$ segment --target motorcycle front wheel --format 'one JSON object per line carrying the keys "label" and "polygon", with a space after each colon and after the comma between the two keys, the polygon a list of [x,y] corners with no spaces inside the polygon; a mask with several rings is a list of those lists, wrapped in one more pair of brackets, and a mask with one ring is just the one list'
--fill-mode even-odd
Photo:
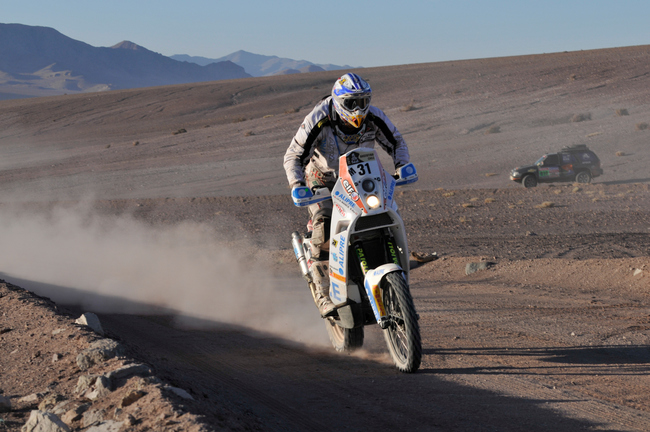
{"label": "motorcycle front wheel", "polygon": [[397,272],[386,275],[383,284],[383,301],[389,321],[389,325],[383,332],[392,358],[398,370],[407,373],[416,372],[420,366],[422,353],[421,339],[417,315],[410,292],[402,274]]}
{"label": "motorcycle front wheel", "polygon": [[337,352],[351,352],[362,347],[364,339],[364,331],[363,327],[349,329],[338,326],[333,319],[327,319],[325,323],[330,340]]}

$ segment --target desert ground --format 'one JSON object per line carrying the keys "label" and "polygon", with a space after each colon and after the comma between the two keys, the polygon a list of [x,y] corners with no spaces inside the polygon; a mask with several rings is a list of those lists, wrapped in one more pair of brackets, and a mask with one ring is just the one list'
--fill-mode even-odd
{"label": "desert ground", "polygon": [[[396,192],[412,251],[438,253],[439,259],[423,264],[412,261],[410,280],[422,334],[423,360],[419,372],[405,376],[393,368],[379,328],[367,327],[364,348],[353,355],[335,354],[290,250],[290,232],[305,229],[306,211],[292,206],[281,162],[285,149],[307,112],[325,95],[340,72],[325,72],[0,102],[0,239],[0,411],[0,430],[19,431],[36,409],[57,416],[72,430],[260,430],[279,431],[344,430],[499,431],[650,431],[650,307],[650,46],[399,66],[357,70],[373,87],[373,104],[384,110],[406,138],[421,180]],[[586,144],[600,156],[605,174],[587,185],[564,183],[526,189],[508,179],[509,170],[570,144]],[[89,346],[115,340],[121,349],[84,365]],[[98,315],[104,336],[74,322],[86,311]],[[464,268],[470,262],[489,262],[489,269],[467,275]],[[122,367],[139,372],[116,374]]]}

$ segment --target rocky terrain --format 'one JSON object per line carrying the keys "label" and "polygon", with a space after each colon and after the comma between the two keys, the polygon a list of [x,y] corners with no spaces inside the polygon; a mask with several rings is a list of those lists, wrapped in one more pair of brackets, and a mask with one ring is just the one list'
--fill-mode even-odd
{"label": "rocky terrain", "polygon": [[[62,430],[358,430],[362,429],[562,431],[589,430],[644,431],[650,428],[648,405],[650,216],[647,131],[643,125],[650,122],[647,46],[617,49],[368,69],[362,71],[374,88],[373,103],[385,110],[407,139],[421,181],[396,193],[412,250],[441,257],[425,265],[412,261],[411,289],[420,318],[424,355],[419,373],[402,375],[393,369],[379,329],[367,327],[364,349],[352,356],[334,354],[289,249],[289,232],[304,229],[305,212],[291,205],[281,163],[285,148],[309,108],[332,87],[337,71],[0,102],[0,263],[0,376],[0,430],[20,430],[29,421],[49,419]],[[601,157],[605,174],[589,185],[557,184],[526,190],[508,180],[508,171],[564,145],[586,143]],[[95,331],[75,321],[84,313],[96,313],[102,328]],[[470,263],[484,263],[485,270],[467,274]]]}
{"label": "rocky terrain", "polygon": [[0,288],[0,300],[3,312],[0,327],[2,342],[2,394],[0,398],[1,424],[2,430],[19,430],[25,424],[27,430],[93,430],[97,431],[138,430],[202,430],[195,417],[183,409],[183,404],[192,403],[194,398],[185,391],[169,385],[152,375],[151,367],[125,357],[125,348],[113,340],[103,337],[103,329],[99,326],[102,337],[86,325],[79,324],[69,315],[52,302],[11,284],[1,283]]}

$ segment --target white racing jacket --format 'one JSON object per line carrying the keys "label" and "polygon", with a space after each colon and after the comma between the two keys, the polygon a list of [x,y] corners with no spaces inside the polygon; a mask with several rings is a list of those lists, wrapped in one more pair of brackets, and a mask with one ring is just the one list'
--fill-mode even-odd
{"label": "white racing jacket", "polygon": [[305,183],[304,168],[310,162],[325,175],[332,174],[338,177],[339,156],[358,147],[373,148],[377,142],[392,158],[396,167],[409,163],[409,154],[407,146],[402,136],[383,111],[371,105],[365,121],[365,129],[359,140],[358,144],[347,145],[343,139],[337,135],[334,124],[336,113],[332,106],[330,96],[320,103],[306,116],[288,148],[284,157],[284,166],[289,184],[293,186],[298,183]]}

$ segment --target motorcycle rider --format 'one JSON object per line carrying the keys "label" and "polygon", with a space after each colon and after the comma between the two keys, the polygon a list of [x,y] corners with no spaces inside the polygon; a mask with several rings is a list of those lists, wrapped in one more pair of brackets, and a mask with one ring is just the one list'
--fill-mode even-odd
{"label": "motorcycle rider", "polygon": [[[291,142],[284,156],[284,166],[289,184],[292,189],[292,197],[305,197],[305,194],[312,194],[312,189],[326,187],[332,190],[338,176],[339,156],[359,147],[372,148],[377,144],[392,157],[396,169],[409,163],[409,151],[403,137],[381,109],[370,105],[372,92],[369,84],[355,73],[346,73],[335,82],[330,95],[317,104],[305,118]],[[326,317],[335,313],[335,307],[329,296],[329,270],[328,266],[329,234],[332,211],[332,201],[328,200],[308,206],[312,233],[312,261],[310,269],[314,277],[316,304],[322,316]]]}

